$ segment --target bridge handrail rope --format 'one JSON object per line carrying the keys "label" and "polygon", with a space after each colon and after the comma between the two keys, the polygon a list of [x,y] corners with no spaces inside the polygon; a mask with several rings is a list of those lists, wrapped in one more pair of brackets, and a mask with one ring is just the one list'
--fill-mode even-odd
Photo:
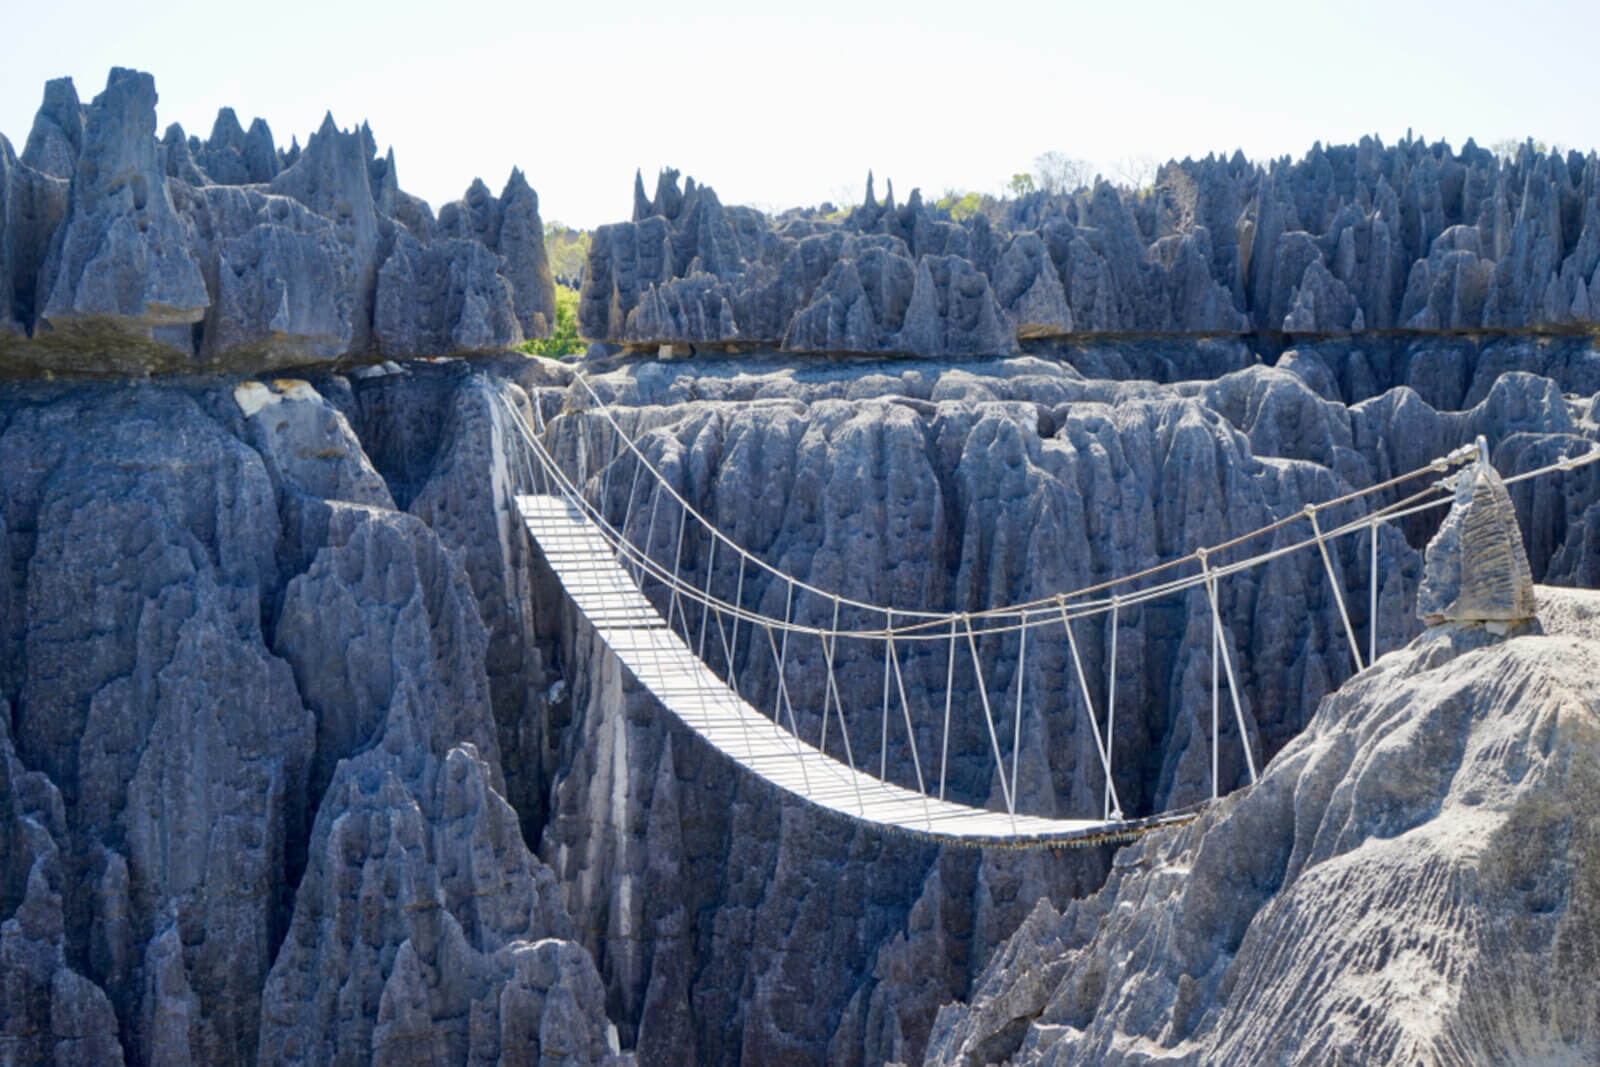
{"label": "bridge handrail rope", "polygon": [[[690,512],[712,538],[726,542],[731,549],[747,557],[760,569],[815,596],[841,601],[853,608],[875,614],[885,614],[891,610],[900,615],[923,620],[900,631],[905,634],[920,628],[941,627],[957,613],[881,606],[819,588],[773,567],[733,542],[718,527],[683,498],[612,416],[608,405],[580,372],[573,376],[595,406],[580,410],[584,414],[595,410],[604,419],[613,435],[621,440],[673,501]],[[1316,506],[1321,509],[1337,507],[1432,472],[1441,473],[1474,457],[1475,446],[1466,445],[1424,466],[1365,488],[1353,490]],[[1195,550],[1190,553],[1129,574],[1060,594],[1072,600],[1138,581],[1155,574],[1200,560]],[[1300,514],[1290,515],[1205,549],[1209,554],[1219,553],[1298,521]],[[1025,603],[964,612],[977,619],[1017,614],[1021,610],[1048,611],[1055,597],[1049,596]],[[883,631],[851,631],[852,636],[881,636]],[[1109,600],[1095,604],[1097,614],[1109,607]],[[996,631],[980,628],[978,634]],[[1304,542],[1302,547],[1311,545],[1315,539]],[[1341,529],[1334,537],[1349,531]]]}
{"label": "bridge handrail rope", "polygon": [[[1316,517],[1330,509],[1431,473],[1444,472],[1476,456],[1476,447],[1470,444],[1406,473],[1307,507],[1250,531],[1141,570],[1087,586],[1020,603],[969,611],[935,611],[878,605],[821,588],[782,571],[737,544],[683,498],[614,419],[582,375],[574,375],[598,405],[606,424],[671,502],[683,510],[679,520],[691,516],[711,540],[755,568],[804,593],[872,615],[914,620],[897,625],[839,628],[811,625],[769,616],[705,592],[656,561],[616,528],[565,471],[517,411],[508,404],[515,426],[548,478],[559,485],[559,493],[581,507],[643,578],[647,575],[674,595],[752,626],[770,625],[780,631],[863,640],[943,641],[951,621],[964,620],[977,638],[1002,635],[1060,622],[1060,600],[1070,601],[1065,617],[1075,620],[1141,604],[1205,585],[1210,580],[1228,577],[1316,545],[1325,553],[1327,543],[1382,523],[1392,522],[1451,503],[1454,478],[1442,479],[1401,500],[1322,531]],[[1207,558],[1307,518],[1312,522],[1313,535],[1234,562],[1209,564],[1206,570],[1114,596],[1087,597]],[[1559,470],[1571,470],[1600,460],[1600,445],[1504,480],[1509,485]]]}
{"label": "bridge handrail rope", "polygon": [[[1024,842],[1105,840],[1193,815],[1173,812],[1125,822],[1113,774],[1119,620],[1122,610],[1199,587],[1211,628],[1212,707],[1210,747],[1212,798],[1220,791],[1220,683],[1225,674],[1246,771],[1252,783],[1258,774],[1218,592],[1220,580],[1316,545],[1329,580],[1357,672],[1376,658],[1378,527],[1452,502],[1458,474],[1436,480],[1416,492],[1324,531],[1320,518],[1330,510],[1429,474],[1442,474],[1482,453],[1481,440],[1406,473],[1304,508],[1240,535],[1128,575],[1022,603],[974,611],[938,612],[875,605],[818,588],[771,566],[727,537],[683,497],[621,427],[582,374],[574,376],[596,406],[569,412],[579,419],[573,475],[545,443],[552,430],[535,398],[534,428],[502,393],[492,389],[522,445],[513,463],[514,476],[564,502],[571,533],[543,524],[559,558],[583,560],[568,592],[576,594],[600,559],[631,590],[632,608],[609,592],[589,603],[615,633],[607,638],[646,656],[660,695],[691,690],[711,708],[732,697],[755,717],[747,719],[735,707],[747,760],[771,760],[773,740],[754,743],[751,734],[764,718],[782,732],[784,748],[799,761],[799,779],[786,786],[812,801],[839,809],[839,798],[853,795],[857,817],[909,829],[904,803],[892,800],[887,758],[892,699],[898,696],[921,804],[918,830],[934,835],[960,833],[936,828],[991,813],[1006,818],[1005,838]],[[1029,629],[1061,624],[1104,781],[1104,822],[1042,820],[1018,811]],[[965,637],[1004,812],[945,802],[957,640]],[[878,727],[880,750],[876,783],[859,773],[836,672],[840,639],[883,643],[882,696]],[[937,801],[928,793],[897,642],[947,642],[943,723]],[[1366,528],[1372,534],[1368,655],[1364,661],[1328,542]],[[817,638],[826,667],[817,747],[804,742],[787,682],[790,635]],[[1016,686],[1008,773],[978,640],[1014,634],[1018,640],[1012,678]],[[761,631],[776,670],[771,717],[740,701],[737,660],[741,624],[751,629],[747,667]],[[1111,627],[1104,734],[1078,645],[1074,621],[1109,613]],[[743,607],[747,571],[752,567],[785,583],[782,619]],[[1232,562],[1217,563],[1214,556],[1302,520],[1308,520],[1312,535]],[[605,516],[619,441],[635,462],[620,530]],[[684,573],[685,540],[691,515],[707,536],[703,588]],[[1508,484],[1600,461],[1600,444],[1505,480]],[[795,623],[796,590],[832,604],[831,626]],[[726,547],[739,560],[732,604],[714,593],[718,549]],[[650,517],[640,546],[628,535],[642,471],[650,474]],[[652,554],[663,497],[678,508],[676,536],[659,563]],[[728,674],[720,697],[710,689],[722,685],[704,661],[707,622],[712,613]],[[826,752],[830,710],[837,721],[849,774],[845,785],[827,768],[841,766]],[[610,430],[604,462],[591,470],[597,455],[590,438],[596,411]],[[841,607],[883,617],[883,626],[840,627]],[[1117,589],[1152,577],[1192,563],[1198,570],[1121,593]],[[663,587],[664,610],[642,597],[647,581]],[[538,505],[528,498],[525,521],[547,524]],[[689,603],[701,609],[698,638],[693,642]],[[626,634],[645,633],[643,646]]]}

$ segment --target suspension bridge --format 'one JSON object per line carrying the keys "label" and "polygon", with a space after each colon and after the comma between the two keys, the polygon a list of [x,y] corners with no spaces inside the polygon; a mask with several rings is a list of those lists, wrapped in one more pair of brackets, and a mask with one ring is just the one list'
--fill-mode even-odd
{"label": "suspension bridge", "polygon": [[[1125,813],[1115,782],[1118,617],[1145,604],[1198,591],[1205,597],[1210,631],[1210,773],[1212,800],[1222,788],[1219,762],[1225,727],[1236,736],[1250,783],[1258,776],[1236,672],[1219,605],[1219,582],[1298,552],[1319,553],[1356,673],[1378,658],[1379,530],[1385,525],[1451,503],[1457,474],[1489,459],[1480,440],[1397,477],[1304,508],[1239,536],[1112,580],[1026,602],[965,612],[933,611],[869,603],[811,585],[768,564],[724,534],[676,490],[583,375],[575,376],[564,412],[547,423],[536,401],[529,418],[500,396],[512,446],[513,497],[522,520],[573,604],[636,680],[691,730],[747,771],[821,808],[898,831],[942,841],[984,846],[1059,847],[1120,840],[1193,819],[1204,804],[1135,818]],[[1026,812],[1020,794],[1028,646],[1064,635],[1103,790],[1098,817],[1063,818]],[[949,798],[952,719],[980,714],[1000,806],[982,807]],[[1371,540],[1366,643],[1361,643],[1329,544],[1365,533]],[[1109,621],[1108,676],[1097,708],[1076,627],[1092,619]],[[1016,641],[1013,706],[1001,707],[1006,695],[987,683],[982,646],[997,637]],[[862,646],[881,659],[881,685],[875,685],[876,736],[861,737],[862,708],[847,716],[845,700],[860,701]],[[1508,484],[1600,461],[1600,446],[1505,480]],[[944,665],[944,685],[907,685],[909,655]],[[915,788],[891,780],[891,736],[899,732],[911,762]],[[758,661],[776,682],[758,708],[740,675]],[[791,699],[801,671],[819,676],[820,709]],[[915,719],[932,714],[938,743],[923,752]],[[763,604],[783,600],[783,614],[750,606],[747,592],[760,584]],[[957,697],[957,667],[975,683],[977,701]],[[855,648],[853,684],[841,683],[846,646]],[[801,622],[799,602],[809,603],[826,624]],[[685,563],[685,545],[700,559],[695,581]],[[1271,535],[1273,546],[1232,558]],[[1337,520],[1361,504],[1365,513]]]}

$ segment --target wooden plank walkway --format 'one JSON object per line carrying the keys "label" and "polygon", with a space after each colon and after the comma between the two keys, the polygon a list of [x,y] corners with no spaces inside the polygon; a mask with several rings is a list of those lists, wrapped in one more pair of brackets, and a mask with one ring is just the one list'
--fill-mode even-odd
{"label": "wooden plank walkway", "polygon": [[607,541],[576,507],[558,496],[517,496],[523,521],[574,604],[635,678],[684,724],[746,770],[808,802],[846,816],[914,835],[965,844],[1023,847],[1082,845],[1125,839],[1157,827],[1190,821],[1196,812],[1177,812],[1136,821],[1061,820],[989,810],[942,801],[853,770],[780,727],[727,687],[670,628],[615,558]]}

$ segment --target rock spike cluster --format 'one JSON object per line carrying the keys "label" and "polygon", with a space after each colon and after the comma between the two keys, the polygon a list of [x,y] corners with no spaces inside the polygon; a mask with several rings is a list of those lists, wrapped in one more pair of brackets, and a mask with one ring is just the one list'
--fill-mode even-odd
{"label": "rock spike cluster", "polygon": [[1600,324],[1600,162],[1595,155],[1545,153],[1527,143],[1509,160],[1469,142],[1460,150],[1409,138],[1392,147],[1368,137],[1356,145],[1315,146],[1302,160],[1252,164],[1239,155],[1167,163],[1153,187],[1133,193],[1102,181],[1068,195],[1033,194],[1008,204],[998,221],[979,213],[959,224],[914,191],[904,204],[876,199],[870,173],[863,202],[843,217],[795,210],[774,218],[721,204],[710,187],[663,170],[652,199],[636,175],[632,221],[600,228],[592,245],[580,311],[580,328],[592,339],[640,347],[674,343],[775,346],[793,352],[897,353],[930,357],[1012,353],[1026,340],[1087,335],[1336,335],[1372,331],[1590,331]]}
{"label": "rock spike cluster", "polygon": [[548,333],[554,319],[554,287],[546,260],[537,195],[516,169],[497,199],[480,180],[435,218],[427,203],[399,189],[393,151],[379,157],[370,127],[341,131],[330,113],[305,145],[278,150],[266,123],[258,117],[246,129],[229,107],[220,111],[207,140],[187,136],[176,123],[156,139],[156,84],[149,74],[114,67],[103,92],[85,107],[67,77],[50,81],[21,156],[0,136],[0,369],[117,373],[187,370],[260,370],[346,358],[427,356],[499,351]]}

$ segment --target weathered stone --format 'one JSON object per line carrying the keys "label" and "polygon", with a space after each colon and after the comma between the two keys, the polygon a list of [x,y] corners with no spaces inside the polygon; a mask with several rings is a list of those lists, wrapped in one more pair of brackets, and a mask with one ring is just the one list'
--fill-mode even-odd
{"label": "weathered stone", "polygon": [[22,163],[43,174],[62,179],[72,179],[84,142],[84,114],[71,78],[57,78],[47,81],[41,106],[37,113],[22,154]]}
{"label": "weathered stone", "polygon": [[[479,182],[468,195],[475,206],[446,212],[445,236],[460,236],[461,246],[428,255],[437,226],[426,204],[398,190],[392,153],[379,158],[370,128],[341,132],[329,116],[302,151],[277,152],[267,125],[257,118],[246,131],[225,107],[205,143],[172,125],[159,143],[154,137],[156,95],[150,75],[117,69],[91,107],[81,108],[69,79],[50,82],[22,161],[0,137],[0,351],[14,370],[123,374],[222,369],[255,371],[373,354],[377,348],[402,356],[503,350],[548,332],[554,321],[554,289],[546,263],[536,195],[516,170],[498,202]],[[385,336],[371,334],[382,266],[397,247],[402,261],[391,275],[421,287],[386,297]]]}
{"label": "weathered stone", "polygon": [[1588,826],[1597,793],[1593,762],[1580,757],[1596,736],[1593,700],[1581,691],[1600,632],[1593,594],[1543,589],[1551,636],[1525,636],[1485,647],[1482,633],[1433,631],[1326,700],[1308,729],[1274,760],[1257,786],[1211,809],[1190,827],[1156,834],[1120,853],[1104,890],[1061,910],[1043,902],[984,969],[966,1003],[945,1008],[935,1023],[925,1063],[1164,1062],[1321,1062],[1331,1054],[1353,1062],[1429,1061],[1463,1063],[1515,1060],[1535,1046],[1556,1059],[1583,1062],[1600,1050],[1595,991],[1586,964],[1600,902],[1584,872],[1597,842]]}
{"label": "weathered stone", "polygon": [[151,76],[114,67],[105,90],[90,107],[84,130],[84,142],[72,182],[63,234],[43,267],[38,329],[81,336],[84,344],[104,346],[124,337],[133,341],[157,328],[199,322],[210,302],[197,262],[188,254],[183,225],[175,212],[156,153],[154,135],[156,93]]}
{"label": "weathered stone", "polygon": [[1430,625],[1449,622],[1517,623],[1533,618],[1537,608],[1530,569],[1514,507],[1502,480],[1489,461],[1485,440],[1478,438],[1479,458],[1457,476],[1454,505],[1427,548],[1423,580],[1418,590],[1417,615]]}
{"label": "weathered stone", "polygon": [[427,247],[403,232],[396,237],[394,249],[378,275],[373,330],[377,344],[385,354],[400,356],[501,351],[521,343],[524,337],[515,310],[513,288],[499,272],[503,260],[480,242],[458,238],[437,238]]}

